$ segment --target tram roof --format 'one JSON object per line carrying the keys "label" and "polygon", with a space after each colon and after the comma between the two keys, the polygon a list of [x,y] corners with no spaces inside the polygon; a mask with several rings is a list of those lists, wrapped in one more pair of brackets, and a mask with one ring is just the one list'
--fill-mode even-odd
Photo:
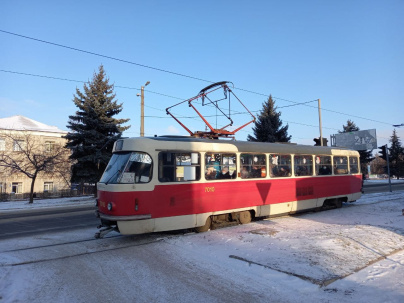
{"label": "tram roof", "polygon": [[[358,155],[357,151],[350,150],[346,148],[338,148],[326,146],[316,146],[302,145],[291,143],[276,143],[256,142],[244,141],[222,140],[207,139],[181,136],[161,136],[159,137],[141,137],[121,139],[124,140],[121,150],[144,150],[142,151],[153,150],[161,151],[168,150],[177,151],[182,150],[206,152],[248,152],[271,153],[307,154],[327,154],[332,155],[336,154],[349,155]],[[114,151],[118,151],[115,144]]]}

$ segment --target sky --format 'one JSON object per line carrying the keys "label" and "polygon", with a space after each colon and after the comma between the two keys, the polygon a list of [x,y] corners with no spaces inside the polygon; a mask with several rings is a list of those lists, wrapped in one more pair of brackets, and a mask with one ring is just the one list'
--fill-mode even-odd
{"label": "sky", "polygon": [[[322,133],[325,138],[337,133],[350,118],[361,130],[376,129],[378,145],[386,144],[393,133],[393,124],[404,123],[403,111],[404,89],[404,17],[404,0],[373,1],[202,1],[87,1],[83,2],[15,1],[3,0],[0,5],[0,118],[21,115],[67,131],[68,115],[74,115],[77,109],[72,101],[77,89],[83,91],[83,84],[91,79],[102,63],[111,84],[115,85],[116,98],[123,108],[117,118],[130,118],[125,136],[140,136],[140,88],[149,80],[149,84],[145,89],[145,135],[189,135],[180,125],[165,112],[166,108],[197,95],[200,90],[214,82],[227,81],[235,94],[252,113],[258,114],[269,95],[273,97],[293,143],[314,145],[313,138],[319,137],[319,116],[317,99],[321,100]],[[205,130],[203,122],[195,118],[196,113],[184,103],[172,110],[191,131]],[[240,115],[239,104],[234,97],[230,106],[235,129],[252,119],[247,115]],[[236,140],[246,140],[248,134],[252,134],[250,125],[236,133]],[[225,126],[226,119],[213,117],[213,126]],[[404,139],[404,127],[395,128],[400,139]]]}

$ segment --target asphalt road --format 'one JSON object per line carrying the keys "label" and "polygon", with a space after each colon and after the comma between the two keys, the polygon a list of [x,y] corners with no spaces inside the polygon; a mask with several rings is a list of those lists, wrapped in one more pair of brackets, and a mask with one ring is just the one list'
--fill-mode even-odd
{"label": "asphalt road", "polygon": [[57,232],[90,227],[94,227],[94,234],[97,230],[96,228],[100,221],[94,216],[95,208],[92,206],[78,206],[74,207],[60,207],[52,209],[40,210],[29,210],[1,213],[0,216],[0,239],[5,239],[24,236],[37,235],[52,232]]}
{"label": "asphalt road", "polygon": [[[98,230],[96,227],[101,223],[94,215],[95,209],[93,206],[77,206],[75,207],[60,207],[52,209],[42,210],[32,210],[9,212],[0,214],[0,239],[7,239],[25,236],[31,236],[55,232],[93,227],[95,234]],[[364,186],[364,194],[380,192],[389,192],[389,184],[372,184]],[[402,183],[392,183],[392,191],[404,190],[404,182]]]}
{"label": "asphalt road", "polygon": [[[365,186],[364,187],[364,194],[367,194],[381,192],[389,192],[390,190],[388,183],[384,184],[381,184],[378,183],[374,184],[369,184]],[[399,182],[401,183],[391,183],[391,187],[392,191],[404,190],[404,182]]]}

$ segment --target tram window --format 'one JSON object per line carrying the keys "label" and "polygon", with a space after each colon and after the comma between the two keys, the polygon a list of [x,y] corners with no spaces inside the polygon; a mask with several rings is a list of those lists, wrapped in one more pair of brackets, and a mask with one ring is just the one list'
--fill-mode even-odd
{"label": "tram window", "polygon": [[151,180],[152,162],[151,157],[145,153],[133,152],[130,157],[125,169],[120,179],[119,183],[147,183]]}
{"label": "tram window", "polygon": [[351,174],[354,174],[359,173],[359,165],[358,167],[359,162],[357,157],[349,157],[350,171]]}
{"label": "tram window", "polygon": [[146,183],[150,181],[152,177],[152,160],[149,154],[138,152],[124,152],[122,153],[114,153],[110,160],[106,169],[100,181],[102,183],[110,183],[114,184],[121,183],[125,184],[136,183]]}
{"label": "tram window", "polygon": [[290,155],[271,154],[273,155],[268,156],[270,157],[269,161],[270,165],[270,169],[271,177],[290,177],[291,175],[291,155]]}
{"label": "tram window", "polygon": [[159,152],[159,182],[179,182],[199,180],[200,178],[200,153],[184,152]]}
{"label": "tram window", "polygon": [[348,160],[346,156],[334,156],[333,162],[334,164],[334,174],[338,175],[341,174],[348,174]]}
{"label": "tram window", "polygon": [[313,160],[311,155],[295,155],[294,158],[294,170],[295,176],[309,176],[313,175]]}
{"label": "tram window", "polygon": [[205,177],[207,180],[224,179],[235,179],[237,174],[236,161],[236,154],[212,153],[206,153],[205,158]]}
{"label": "tram window", "polygon": [[264,154],[241,154],[240,157],[240,162],[241,170],[240,174],[241,178],[245,179],[246,178],[265,178],[267,174],[266,173],[266,158]]}
{"label": "tram window", "polygon": [[316,175],[331,175],[332,173],[332,167],[331,160],[331,156],[320,156],[318,155],[314,157],[316,158],[315,159]]}

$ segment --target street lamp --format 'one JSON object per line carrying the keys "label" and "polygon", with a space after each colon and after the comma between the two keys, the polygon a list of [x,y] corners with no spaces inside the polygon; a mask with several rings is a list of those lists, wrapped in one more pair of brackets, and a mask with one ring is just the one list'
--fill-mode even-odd
{"label": "street lamp", "polygon": [[[150,81],[147,81],[144,86],[141,86],[141,95],[140,93],[141,99],[141,119],[140,132],[140,136],[143,137],[144,137],[144,87],[145,87],[150,84]],[[139,96],[139,94],[136,95]]]}

